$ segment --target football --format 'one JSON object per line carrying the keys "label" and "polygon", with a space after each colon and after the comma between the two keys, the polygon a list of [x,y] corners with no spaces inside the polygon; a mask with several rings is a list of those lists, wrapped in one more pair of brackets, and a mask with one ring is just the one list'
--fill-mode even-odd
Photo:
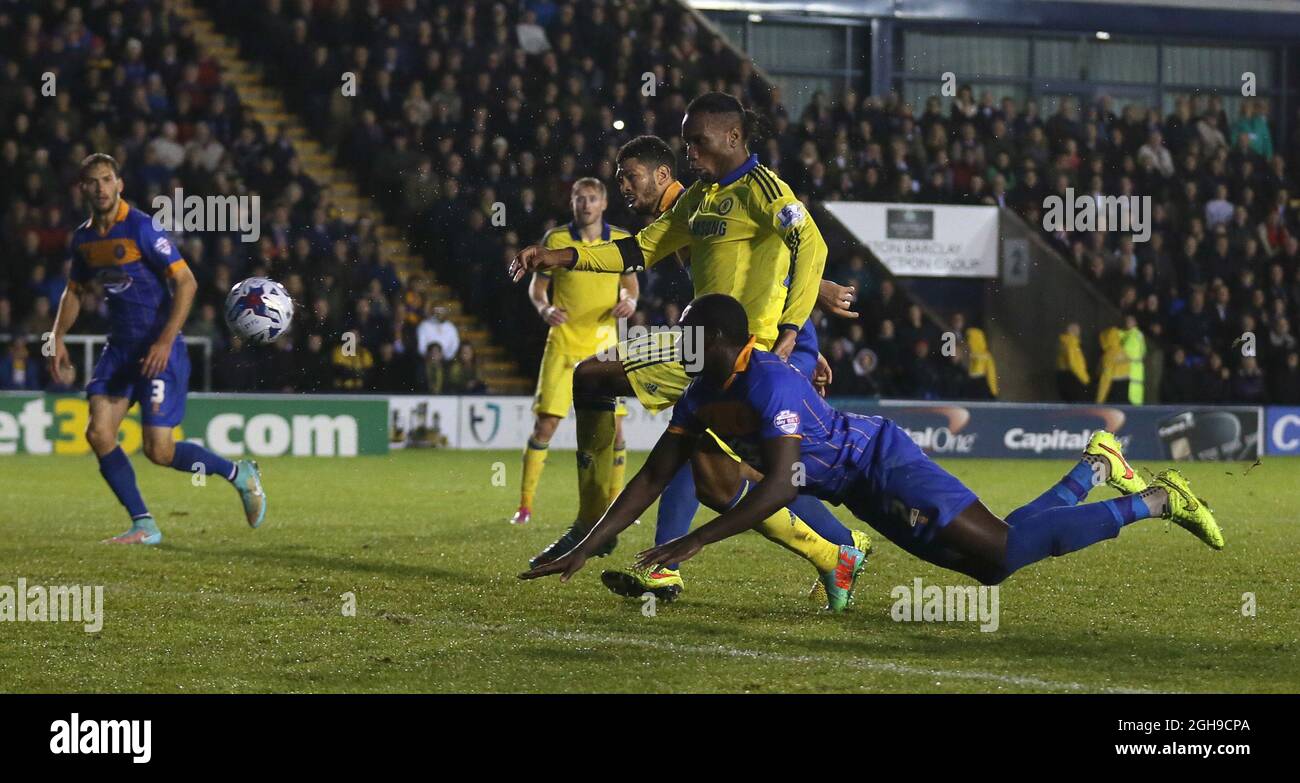
{"label": "football", "polygon": [[292,299],[282,285],[268,278],[254,277],[242,281],[233,287],[226,300],[225,307],[225,318],[232,333],[242,339],[254,344],[267,344],[273,342],[287,332],[293,318],[294,306]]}

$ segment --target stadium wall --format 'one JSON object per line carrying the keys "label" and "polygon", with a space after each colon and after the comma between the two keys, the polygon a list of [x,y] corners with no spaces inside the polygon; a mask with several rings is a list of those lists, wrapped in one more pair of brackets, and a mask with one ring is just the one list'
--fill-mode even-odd
{"label": "stadium wall", "polygon": [[[883,415],[900,424],[929,455],[942,457],[1075,459],[1094,430],[1105,429],[1116,433],[1134,460],[1256,460],[1262,455],[1300,455],[1300,407],[1216,406],[1112,406],[887,400],[835,398],[836,408],[854,413]],[[340,456],[381,455],[401,448],[519,449],[532,430],[531,396],[246,395],[191,394],[179,437],[198,441],[227,456]],[[90,452],[83,436],[88,408],[82,396],[0,392],[0,456],[20,454],[85,456]],[[665,429],[670,413],[651,414],[631,399],[623,430],[630,450],[648,450]],[[140,450],[139,409],[133,409],[123,427],[123,448],[130,453]],[[551,443],[556,449],[575,449],[572,417],[564,420]]]}

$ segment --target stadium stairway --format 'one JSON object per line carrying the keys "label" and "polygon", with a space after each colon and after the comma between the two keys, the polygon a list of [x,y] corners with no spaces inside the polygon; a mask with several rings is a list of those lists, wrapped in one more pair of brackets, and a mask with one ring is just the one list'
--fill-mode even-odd
{"label": "stadium stairway", "polygon": [[[1099,352],[1095,338],[1104,328],[1122,324],[1122,316],[1117,306],[1096,290],[1066,258],[1046,241],[1038,230],[1024,221],[1014,210],[1003,208],[998,211],[1001,254],[1001,277],[986,284],[984,301],[990,345],[996,357],[1010,356],[1018,372],[999,375],[1016,400],[1059,400],[1055,377],[1058,337],[1070,322],[1079,323],[1084,339],[1083,350],[1090,368],[1095,367]],[[1155,350],[1155,342],[1148,339],[1148,363],[1163,354]],[[1149,372],[1148,377],[1159,377]]]}
{"label": "stadium stairway", "polygon": [[[237,44],[217,30],[208,13],[189,0],[179,0],[176,10],[194,26],[196,42],[218,63],[246,110],[269,131],[285,124],[304,172],[319,182],[331,201],[346,217],[354,220],[365,215],[373,216],[381,241],[381,251],[384,257],[393,261],[404,282],[417,273],[433,278],[397,228],[383,218],[384,213],[380,206],[361,193],[354,178],[333,163],[333,154],[309,133],[300,118],[287,109],[279,90],[268,84],[259,68],[241,58]],[[503,346],[492,344],[489,330],[474,317],[465,312],[449,287],[435,281],[429,292],[434,304],[446,307],[463,340],[473,345],[477,354],[480,376],[494,394],[532,394],[536,381],[525,376]]]}

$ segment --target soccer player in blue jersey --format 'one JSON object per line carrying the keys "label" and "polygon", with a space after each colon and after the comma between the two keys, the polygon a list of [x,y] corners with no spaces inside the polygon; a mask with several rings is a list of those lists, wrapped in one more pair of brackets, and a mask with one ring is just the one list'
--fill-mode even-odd
{"label": "soccer player in blue jersey", "polygon": [[111,333],[85,389],[90,405],[86,438],[97,457],[101,474],[132,519],[130,529],[104,543],[155,545],[163,538],[139,491],[131,463],[117,441],[121,423],[132,404],[139,403],[144,452],[151,462],[188,472],[202,472],[229,480],[239,492],[248,524],[255,528],[264,521],[267,506],[257,465],[248,459],[233,463],[196,444],[174,441],[173,430],[183,420],[190,367],[180,330],[189,313],[198,287],[192,272],[166,233],[155,228],[149,215],[128,205],[121,197],[123,184],[118,163],[109,156],[98,152],[85,158],[79,169],[81,192],[91,207],[91,218],[77,228],[71,239],[72,275],[60,302],[53,334],[54,352],[51,361],[54,377],[71,364],[64,338],[79,316],[81,294],[89,285],[100,287],[108,301]]}
{"label": "soccer player in blue jersey", "polygon": [[[674,409],[672,421],[643,466],[590,534],[569,555],[520,575],[524,579],[559,573],[565,581],[583,566],[588,555],[643,512],[695,450],[706,427],[724,439],[736,453],[764,474],[755,487],[736,477],[737,499],[729,510],[689,534],[640,553],[641,566],[688,560],[707,545],[749,529],[802,491],[847,508],[901,548],[933,564],[963,573],[985,584],[997,584],[1021,568],[1050,556],[1061,556],[1117,535],[1125,525],[1147,518],[1169,518],[1213,548],[1223,548],[1223,536],[1208,507],[1193,494],[1185,478],[1172,469],[1158,474],[1150,487],[1125,461],[1113,434],[1095,434],[1079,464],[1036,499],[999,519],[971,491],[922,452],[902,429],[886,418],[838,412],[819,396],[803,374],[773,354],[756,348],[742,305],[727,295],[717,294],[697,298],[681,317],[683,329],[697,329],[704,342],[702,366]],[[1127,494],[1100,502],[1082,503],[1091,489],[1102,481]]]}

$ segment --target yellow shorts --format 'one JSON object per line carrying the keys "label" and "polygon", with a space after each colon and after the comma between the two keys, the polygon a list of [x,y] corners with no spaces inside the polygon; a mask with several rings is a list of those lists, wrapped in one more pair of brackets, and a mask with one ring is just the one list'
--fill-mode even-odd
{"label": "yellow shorts", "polygon": [[[562,418],[566,417],[572,405],[574,369],[578,363],[587,358],[590,354],[568,354],[554,349],[553,345],[548,342],[543,354],[532,411],[538,415],[550,415]],[[616,415],[627,416],[626,407],[621,398],[617,402]]]}
{"label": "yellow shorts", "polygon": [[638,399],[649,412],[655,413],[672,406],[680,399],[690,381],[680,360],[678,343],[681,335],[677,332],[653,332],[646,335],[621,342],[617,345],[618,358],[622,363],[627,377]]}

